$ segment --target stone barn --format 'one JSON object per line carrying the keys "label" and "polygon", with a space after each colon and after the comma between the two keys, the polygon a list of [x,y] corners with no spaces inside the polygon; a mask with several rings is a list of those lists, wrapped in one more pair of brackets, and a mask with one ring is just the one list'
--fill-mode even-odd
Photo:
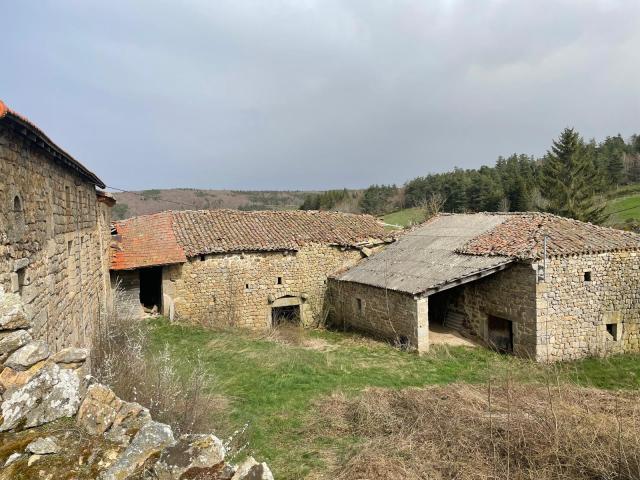
{"label": "stone barn", "polygon": [[640,351],[640,235],[543,213],[480,214],[442,214],[404,234],[397,242],[345,272],[330,279],[330,290],[333,306],[333,322],[372,333],[412,347],[422,352],[429,349],[429,331],[436,327],[453,329],[481,339],[498,350],[542,361],[566,360],[609,352]]}
{"label": "stone barn", "polygon": [[47,341],[51,348],[56,350],[68,346],[90,346],[93,326],[97,323],[100,312],[108,306],[111,293],[109,278],[109,259],[111,208],[115,202],[111,196],[96,189],[106,187],[99,178],[58,146],[30,121],[9,108],[0,100],[0,297],[24,310],[34,338]]}
{"label": "stone barn", "polygon": [[239,326],[257,330],[267,328],[280,322],[298,322],[305,325],[323,321],[326,315],[325,295],[328,277],[357,263],[382,245],[387,235],[381,223],[372,216],[310,211],[265,211],[247,212],[227,210],[173,211],[132,218],[115,224],[116,232],[111,266],[113,287],[117,290],[117,306],[123,315],[143,315],[142,309],[155,310],[173,319],[209,326]]}

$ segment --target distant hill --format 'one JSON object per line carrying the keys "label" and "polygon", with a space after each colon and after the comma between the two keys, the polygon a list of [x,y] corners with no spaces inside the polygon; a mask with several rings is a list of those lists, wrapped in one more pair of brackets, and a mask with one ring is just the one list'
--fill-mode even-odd
{"label": "distant hill", "polygon": [[244,210],[261,210],[270,209],[274,210],[297,209],[302,205],[306,194],[318,192],[290,191],[246,191],[185,189],[156,189],[126,192],[117,192],[113,194],[117,202],[113,212],[114,219],[118,220],[140,215],[156,213],[167,210],[205,209],[224,208]]}

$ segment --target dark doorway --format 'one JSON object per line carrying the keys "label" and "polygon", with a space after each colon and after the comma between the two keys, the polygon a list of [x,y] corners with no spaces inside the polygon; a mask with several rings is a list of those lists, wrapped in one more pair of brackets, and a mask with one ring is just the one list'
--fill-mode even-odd
{"label": "dark doorway", "polygon": [[488,339],[490,346],[502,353],[513,353],[513,323],[508,320],[490,315],[488,319]]}
{"label": "dark doorway", "polygon": [[155,305],[157,308],[157,312],[161,314],[162,308],[162,267],[144,268],[140,270],[140,303],[147,309],[152,309]]}
{"label": "dark doorway", "polygon": [[300,324],[300,305],[292,305],[294,306],[272,307],[272,326],[276,327],[283,325],[296,325]]}
{"label": "dark doorway", "polygon": [[448,292],[439,292],[428,297],[428,320],[430,325],[440,325],[444,326],[446,322],[449,304],[450,304],[450,297]]}

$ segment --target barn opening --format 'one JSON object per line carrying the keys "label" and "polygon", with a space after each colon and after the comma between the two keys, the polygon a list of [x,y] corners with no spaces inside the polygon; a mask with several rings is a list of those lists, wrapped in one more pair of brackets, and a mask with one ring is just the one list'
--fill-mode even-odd
{"label": "barn opening", "polygon": [[435,329],[440,331],[449,329],[461,332],[465,329],[465,316],[459,307],[459,297],[463,291],[461,286],[450,289],[433,294],[428,297],[428,318],[430,329]]}
{"label": "barn opening", "polygon": [[509,320],[495,316],[489,315],[488,320],[488,341],[490,346],[502,353],[513,353],[513,322]]}
{"label": "barn opening", "polygon": [[162,312],[162,267],[153,267],[149,268],[140,269],[140,303],[147,309],[151,310],[156,306],[158,312]]}
{"label": "barn opening", "polygon": [[300,314],[300,305],[289,305],[291,306],[272,307],[272,326],[276,327],[284,325],[299,325],[301,317]]}

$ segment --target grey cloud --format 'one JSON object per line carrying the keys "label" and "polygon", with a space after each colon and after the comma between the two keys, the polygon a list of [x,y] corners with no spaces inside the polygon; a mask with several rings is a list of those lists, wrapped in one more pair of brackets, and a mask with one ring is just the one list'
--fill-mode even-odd
{"label": "grey cloud", "polygon": [[586,137],[636,133],[640,111],[640,63],[636,61],[640,44],[640,4],[634,0],[423,1],[253,0],[193,0],[184,2],[51,0],[46,2],[14,2],[3,10],[9,20],[1,50],[4,65],[0,97],[29,116],[111,185],[132,188],[183,186],[222,188],[304,188],[361,187],[371,183],[398,182],[433,171],[492,163],[498,155],[519,152],[540,155],[564,126],[575,125]]}

